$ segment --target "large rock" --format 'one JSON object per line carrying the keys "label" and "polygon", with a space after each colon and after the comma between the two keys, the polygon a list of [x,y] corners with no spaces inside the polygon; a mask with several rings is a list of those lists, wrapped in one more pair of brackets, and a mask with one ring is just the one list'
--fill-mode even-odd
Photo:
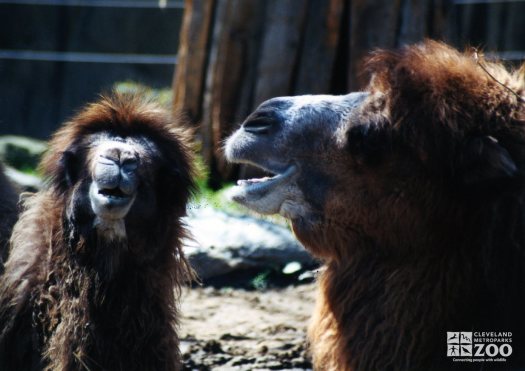
{"label": "large rock", "polygon": [[304,265],[310,265],[315,264],[314,260],[296,240],[288,229],[277,224],[247,216],[233,216],[211,208],[192,208],[190,205],[189,214],[186,221],[193,238],[185,241],[185,252],[194,268],[202,279],[206,279],[228,273],[235,270],[259,268],[282,268],[290,262],[297,262]]}

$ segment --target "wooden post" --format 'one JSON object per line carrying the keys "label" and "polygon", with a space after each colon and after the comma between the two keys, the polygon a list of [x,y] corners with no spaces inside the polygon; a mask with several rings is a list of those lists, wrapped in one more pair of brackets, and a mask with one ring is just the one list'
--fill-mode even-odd
{"label": "wooden post", "polygon": [[265,6],[265,0],[223,0],[218,2],[211,42],[204,95],[203,114],[201,132],[203,157],[210,167],[211,174],[210,183],[211,187],[218,187],[221,180],[231,178],[235,169],[225,161],[222,155],[222,144],[227,135],[231,133],[236,126],[249,112],[252,108],[252,104],[249,98],[255,76],[254,70],[258,56],[260,37],[262,33],[263,19],[260,15]]}
{"label": "wooden post", "polygon": [[299,63],[297,63],[297,79],[293,93],[296,94],[326,94],[331,92],[331,84],[334,71],[336,54],[341,37],[341,32],[344,6],[345,0],[311,0],[308,9],[306,20],[306,26],[304,32],[304,38],[300,50]]}
{"label": "wooden post", "polygon": [[362,73],[361,64],[365,56],[374,48],[391,48],[395,47],[399,15],[401,8],[401,0],[352,0],[350,9],[351,15],[349,78],[349,90],[357,90],[363,88],[366,80]]}
{"label": "wooden post", "polygon": [[173,108],[185,112],[193,123],[197,123],[201,118],[202,98],[208,52],[210,28],[212,24],[215,5],[215,0],[186,0],[184,16],[181,31],[178,53],[178,61],[173,82]]}
{"label": "wooden post", "polygon": [[268,5],[265,17],[265,33],[257,70],[257,82],[255,88],[255,106],[274,96],[291,94],[293,86],[293,80],[295,69],[299,62],[299,52],[306,12],[307,1],[287,0],[268,0]]}

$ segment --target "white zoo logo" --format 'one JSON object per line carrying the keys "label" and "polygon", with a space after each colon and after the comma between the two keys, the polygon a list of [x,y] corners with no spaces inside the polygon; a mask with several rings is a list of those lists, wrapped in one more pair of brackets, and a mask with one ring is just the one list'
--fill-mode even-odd
{"label": "white zoo logo", "polygon": [[[474,335],[475,340],[473,342],[473,332],[447,332],[447,357],[509,357],[512,353],[512,346],[508,343],[498,343],[496,339],[501,339],[501,334],[493,338],[488,338],[488,340],[496,341],[485,345],[484,341],[487,341],[487,337],[483,337],[479,332],[475,332]],[[510,335],[504,335],[503,337],[511,337],[511,332]]]}

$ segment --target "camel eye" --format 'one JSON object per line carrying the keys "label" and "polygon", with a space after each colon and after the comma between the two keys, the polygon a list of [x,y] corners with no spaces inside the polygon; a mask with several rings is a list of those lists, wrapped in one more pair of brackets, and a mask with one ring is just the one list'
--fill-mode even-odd
{"label": "camel eye", "polygon": [[457,165],[457,171],[464,185],[468,186],[494,184],[514,179],[519,175],[518,168],[511,155],[505,147],[496,139],[490,136],[481,136],[467,139],[461,148]]}

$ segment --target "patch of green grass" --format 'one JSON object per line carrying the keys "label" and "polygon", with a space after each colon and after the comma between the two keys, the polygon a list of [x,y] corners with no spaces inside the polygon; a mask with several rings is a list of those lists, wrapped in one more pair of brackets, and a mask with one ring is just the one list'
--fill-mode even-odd
{"label": "patch of green grass", "polygon": [[232,214],[236,214],[245,215],[245,209],[228,198],[227,194],[229,190],[234,184],[226,183],[220,190],[214,190],[208,186],[207,180],[209,175],[209,170],[202,157],[198,153],[195,157],[196,178],[197,190],[193,199],[192,202],[196,208],[201,208],[210,207]]}
{"label": "patch of green grass", "polygon": [[205,180],[200,180],[196,183],[198,184],[198,189],[192,202],[196,208],[207,207],[211,207],[215,209],[223,211],[232,215],[241,216],[249,216],[255,218],[264,220],[287,227],[289,227],[288,223],[285,218],[279,215],[263,215],[250,210],[247,208],[231,200],[228,196],[228,194],[233,186],[233,183],[227,183],[219,190],[215,191],[208,187]]}
{"label": "patch of green grass", "polygon": [[18,169],[18,170],[25,174],[36,176],[38,177],[42,177],[42,175],[39,171],[38,168],[28,167],[30,166],[27,166],[23,167]]}
{"label": "patch of green grass", "polygon": [[194,202],[197,207],[211,207],[231,214],[238,215],[247,215],[247,210],[238,204],[232,201],[228,198],[227,194],[231,186],[227,186],[217,191],[212,190],[205,186],[203,187],[199,187],[199,190],[195,197]]}
{"label": "patch of green grass", "polygon": [[257,290],[265,290],[268,286],[269,280],[269,276],[271,272],[270,270],[266,270],[266,271],[260,273],[253,278],[250,283],[253,288]]}
{"label": "patch of green grass", "polygon": [[149,98],[154,100],[164,107],[169,108],[171,107],[173,94],[172,89],[168,87],[159,89],[152,88],[133,81],[126,81],[118,82],[113,85],[113,89],[114,89],[118,92],[124,93],[129,92],[131,93],[136,92],[140,92],[144,94]]}

